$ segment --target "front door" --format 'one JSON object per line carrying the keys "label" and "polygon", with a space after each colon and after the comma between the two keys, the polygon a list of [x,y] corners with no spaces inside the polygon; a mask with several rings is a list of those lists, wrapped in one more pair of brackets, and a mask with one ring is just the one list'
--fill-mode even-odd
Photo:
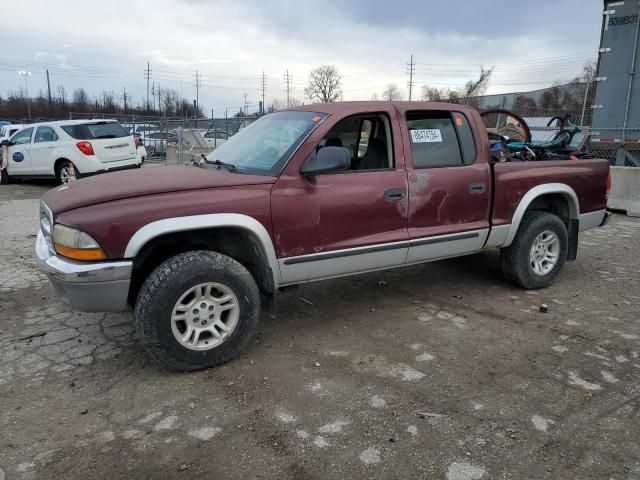
{"label": "front door", "polygon": [[479,135],[471,123],[472,119],[462,112],[443,110],[405,111],[401,124],[404,132],[409,184],[409,234],[412,242],[406,263],[420,262],[480,251],[485,242],[489,231],[491,188],[490,168],[483,152],[477,151],[474,135]]}
{"label": "front door", "polygon": [[9,175],[28,175],[33,174],[30,155],[31,139],[34,129],[30,127],[22,130],[15,134],[11,139],[13,145],[8,148],[8,170]]}
{"label": "front door", "polygon": [[[277,252],[283,284],[297,283],[404,264],[408,248],[407,215],[407,180],[395,110],[391,108],[385,111],[367,112],[341,119],[335,119],[316,134],[316,140],[293,159],[272,189],[272,214]],[[310,153],[326,146],[347,148],[351,156],[351,168],[344,171],[321,174],[311,177],[302,177],[298,171]]]}

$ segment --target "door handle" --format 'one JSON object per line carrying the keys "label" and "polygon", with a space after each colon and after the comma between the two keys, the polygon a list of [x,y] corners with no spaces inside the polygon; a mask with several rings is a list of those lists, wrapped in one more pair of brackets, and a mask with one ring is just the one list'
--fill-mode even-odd
{"label": "door handle", "polygon": [[405,191],[406,190],[397,188],[398,189],[389,189],[385,191],[384,195],[386,200],[389,201],[398,201],[402,200],[405,196]]}
{"label": "door handle", "polygon": [[469,192],[472,193],[484,193],[485,191],[485,183],[483,182],[473,182],[469,184]]}

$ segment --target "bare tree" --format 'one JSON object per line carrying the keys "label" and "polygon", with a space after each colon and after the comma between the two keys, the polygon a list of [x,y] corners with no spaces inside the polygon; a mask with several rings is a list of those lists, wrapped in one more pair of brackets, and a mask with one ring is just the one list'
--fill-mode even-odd
{"label": "bare tree", "polygon": [[102,94],[102,108],[104,113],[115,113],[118,106],[116,102],[115,96],[113,92],[103,91]]}
{"label": "bare tree", "polygon": [[423,85],[421,89],[421,99],[424,101],[428,101],[437,102],[445,100],[449,96],[445,96],[446,92],[444,89],[442,90],[436,87],[431,87],[428,85]]}
{"label": "bare tree", "polygon": [[57,93],[57,99],[56,99],[60,106],[65,107],[66,107],[67,101],[67,96],[65,87],[63,85],[59,84],[56,89]]}
{"label": "bare tree", "polygon": [[179,96],[178,92],[172,89],[164,89],[163,92],[162,102],[163,104],[163,111],[165,115],[173,115],[177,112],[176,108],[176,104],[178,103]]}
{"label": "bare tree", "polygon": [[466,83],[461,92],[461,97],[465,100],[464,104],[469,104],[471,97],[478,97],[484,94],[488,85],[489,80],[493,71],[494,67],[486,70],[482,65],[480,74],[477,80],[471,80]]}
{"label": "bare tree", "polygon": [[332,65],[323,65],[310,72],[308,84],[305,89],[305,93],[308,98],[312,100],[317,100],[323,103],[335,102],[341,95],[341,85],[342,81],[340,76],[336,67]]}
{"label": "bare tree", "polygon": [[385,100],[392,101],[402,100],[402,95],[397,85],[393,84],[389,84],[382,94],[382,98]]}
{"label": "bare tree", "polygon": [[84,112],[89,109],[90,101],[89,95],[85,89],[81,87],[75,90],[74,91],[72,97],[72,103],[73,109],[79,112]]}

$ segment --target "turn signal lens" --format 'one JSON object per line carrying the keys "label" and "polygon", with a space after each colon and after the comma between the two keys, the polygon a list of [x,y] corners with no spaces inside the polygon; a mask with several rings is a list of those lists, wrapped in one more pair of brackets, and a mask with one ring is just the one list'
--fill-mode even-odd
{"label": "turn signal lens", "polygon": [[90,155],[94,155],[94,152],[93,147],[91,143],[87,141],[81,141],[76,144],[77,148],[84,154],[89,156]]}
{"label": "turn signal lens", "polygon": [[56,252],[66,257],[78,260],[101,260],[107,257],[97,242],[89,235],[84,232],[78,230],[61,224],[56,224],[53,229],[53,241]]}
{"label": "turn signal lens", "polygon": [[79,249],[66,247],[58,245],[55,245],[55,249],[57,253],[61,255],[71,259],[87,261],[94,260],[102,260],[106,259],[106,255],[101,248],[91,249]]}

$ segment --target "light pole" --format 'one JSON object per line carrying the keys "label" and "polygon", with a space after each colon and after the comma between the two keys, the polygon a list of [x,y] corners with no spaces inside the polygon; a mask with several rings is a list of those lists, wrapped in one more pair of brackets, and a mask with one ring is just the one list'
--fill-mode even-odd
{"label": "light pole", "polygon": [[28,118],[31,119],[30,106],[30,102],[28,90],[27,78],[32,75],[30,71],[21,70],[21,71],[16,72],[20,75],[24,77],[25,83],[26,97],[28,112]]}

